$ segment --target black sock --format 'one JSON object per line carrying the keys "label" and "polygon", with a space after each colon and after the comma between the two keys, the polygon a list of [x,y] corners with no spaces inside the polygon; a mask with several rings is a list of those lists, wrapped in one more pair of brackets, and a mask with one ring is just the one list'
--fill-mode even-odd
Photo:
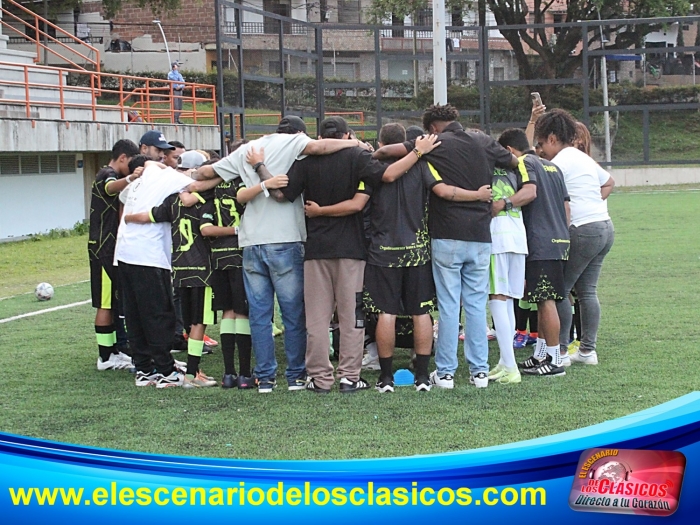
{"label": "black sock", "polygon": [[235,365],[234,362],[236,338],[236,334],[226,333],[222,333],[221,336],[222,353],[225,371],[223,372],[227,375],[236,375]]}
{"label": "black sock", "polygon": [[187,374],[190,375],[196,376],[199,370],[199,364],[202,356],[191,355],[193,354],[188,354],[187,365]]}
{"label": "black sock", "polygon": [[238,350],[239,360],[239,366],[240,374],[245,377],[251,377],[251,362],[252,344],[250,335],[242,334],[236,334],[236,342]]}
{"label": "black sock", "polygon": [[515,300],[514,304],[516,323],[516,330],[523,332],[527,329],[527,325],[529,310],[522,309],[519,305],[519,301]]}
{"label": "black sock", "polygon": [[538,314],[537,310],[531,310],[528,315],[529,325],[529,331],[532,333],[538,333]]}
{"label": "black sock", "polygon": [[415,366],[415,374],[416,378],[428,378],[428,368],[431,355],[416,355]]}
{"label": "black sock", "polygon": [[[582,337],[582,330],[580,310],[580,304],[577,298],[574,304],[574,308],[573,325],[575,325],[576,331],[576,340],[581,341]],[[571,338],[573,339],[573,334]]]}
{"label": "black sock", "polygon": [[379,357],[379,362],[381,370],[380,379],[393,379],[393,356],[385,358]]}
{"label": "black sock", "polygon": [[107,326],[99,326],[95,325],[95,331],[97,339],[99,355],[103,362],[108,361],[113,353],[118,353],[115,349],[114,342],[115,325],[112,324]]}

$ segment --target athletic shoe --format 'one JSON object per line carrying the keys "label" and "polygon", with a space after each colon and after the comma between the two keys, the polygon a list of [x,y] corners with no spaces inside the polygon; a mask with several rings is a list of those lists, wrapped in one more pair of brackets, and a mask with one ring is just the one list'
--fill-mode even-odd
{"label": "athletic shoe", "polygon": [[209,355],[214,353],[214,348],[205,344],[204,344],[202,348],[202,355]]}
{"label": "athletic shoe", "polygon": [[253,377],[249,377],[241,375],[238,375],[237,380],[237,385],[238,389],[254,389],[257,385],[257,380]]}
{"label": "athletic shoe", "polygon": [[306,384],[305,389],[314,392],[318,394],[328,394],[330,393],[330,389],[322,388],[317,386],[314,379],[310,379]]}
{"label": "athletic shoe", "polygon": [[179,373],[186,374],[187,370],[187,366],[186,362],[175,360],[174,361],[174,366],[175,368]]}
{"label": "athletic shoe", "polygon": [[97,369],[98,371],[126,369],[131,368],[132,364],[130,358],[128,362],[118,357],[118,354],[111,354],[109,359],[107,361],[103,361],[101,357],[98,357],[97,364]]}
{"label": "athletic shoe", "polygon": [[[508,371],[505,367],[500,373],[499,377],[492,379],[496,382],[500,384],[516,384],[521,382],[521,376],[520,372],[517,368],[512,371]],[[491,376],[489,376],[489,380],[492,380]]]}
{"label": "athletic shoe", "polygon": [[288,391],[295,391],[304,390],[308,381],[308,377],[305,375],[292,381],[288,383]]}
{"label": "athletic shoe", "polygon": [[464,329],[460,329],[458,337],[459,342],[460,341],[464,341],[465,339],[465,333]]}
{"label": "athletic shoe", "polygon": [[537,333],[529,333],[527,337],[526,344],[526,346],[530,346],[535,345],[537,341],[538,335]]}
{"label": "athletic shoe", "polygon": [[431,373],[429,377],[431,384],[440,388],[450,389],[454,389],[454,377],[450,374],[444,374],[443,376],[439,376],[437,370],[436,370]]}
{"label": "athletic shoe", "polygon": [[561,366],[566,367],[572,366],[571,365],[571,360],[569,354],[564,355],[566,356],[562,356],[561,361]]}
{"label": "athletic shoe", "polygon": [[115,354],[112,355],[115,356],[119,359],[129,364],[129,366],[132,366],[132,357],[120,351],[119,353]]}
{"label": "athletic shoe", "polygon": [[339,391],[342,393],[352,393],[357,392],[361,390],[365,390],[370,388],[369,383],[361,377],[356,381],[354,382],[344,377],[340,379],[339,386]]}
{"label": "athletic shoe", "polygon": [[159,389],[174,387],[182,387],[185,377],[183,374],[176,371],[173,371],[170,375],[166,376],[162,376],[157,380],[156,384],[156,388]]}
{"label": "athletic shoe", "polygon": [[139,387],[150,386],[156,385],[157,381],[162,377],[161,375],[154,371],[150,373],[136,372],[135,381],[135,386]]}
{"label": "athletic shoe", "polygon": [[487,374],[483,372],[480,372],[475,375],[471,376],[469,382],[477,388],[484,388],[488,387],[488,382],[489,382]]}
{"label": "athletic shoe", "polygon": [[429,377],[417,377],[414,383],[416,391],[421,392],[423,391],[427,392],[431,390],[431,385]]}
{"label": "athletic shoe", "polygon": [[489,371],[488,376],[488,380],[492,381],[502,376],[505,370],[506,370],[505,366],[499,363],[493,368]]}
{"label": "athletic shoe", "polygon": [[174,340],[171,344],[171,353],[177,353],[185,351],[188,349],[187,344],[187,340],[183,337],[178,337],[176,336]]}
{"label": "athletic shoe", "polygon": [[203,340],[205,346],[210,347],[214,347],[218,346],[219,342],[215,340],[206,335],[204,335]]}
{"label": "athletic shoe", "polygon": [[580,363],[588,365],[597,365],[598,361],[597,354],[595,350],[587,354],[582,354],[579,348],[576,353],[569,356],[572,363]]}
{"label": "athletic shoe", "polygon": [[487,327],[487,339],[488,341],[492,341],[497,339],[496,330],[489,327],[488,329]]}
{"label": "athletic shoe", "polygon": [[272,329],[272,333],[273,337],[276,337],[284,333],[284,329],[282,328],[277,327],[275,324],[273,324]]}
{"label": "athletic shoe", "polygon": [[556,366],[551,362],[551,358],[547,357],[549,358],[541,362],[537,367],[524,369],[523,368],[522,373],[529,375],[538,376],[547,376],[554,377],[563,376],[567,374],[563,366]]}
{"label": "athletic shoe", "polygon": [[224,374],[221,384],[222,388],[227,389],[229,389],[237,387],[237,384],[238,376],[231,374]]}
{"label": "athletic shoe", "polygon": [[217,382],[214,380],[210,380],[200,369],[195,376],[187,375],[185,377],[182,386],[184,388],[189,388],[212,387],[217,386]]}
{"label": "athletic shoe", "polygon": [[394,393],[394,382],[393,378],[380,378],[375,385],[376,390],[381,393],[388,393],[386,392]]}
{"label": "athletic shoe", "polygon": [[372,356],[368,353],[364,355],[362,362],[362,370],[380,370],[381,368],[379,364],[379,360],[378,356]]}
{"label": "athletic shoe", "polygon": [[581,341],[577,340],[573,340],[568,346],[568,354],[572,355],[573,354],[574,354],[579,350]]}
{"label": "athletic shoe", "polygon": [[534,368],[538,366],[545,361],[546,361],[546,359],[541,361],[537,359],[533,356],[522,362],[518,363],[517,364],[518,368],[521,369],[529,369]]}
{"label": "athletic shoe", "polygon": [[271,393],[276,386],[276,381],[274,380],[266,380],[262,381],[258,381],[258,393]]}
{"label": "athletic shoe", "polygon": [[524,332],[517,331],[513,341],[513,345],[514,349],[521,349],[525,347],[527,343],[528,337],[528,333]]}

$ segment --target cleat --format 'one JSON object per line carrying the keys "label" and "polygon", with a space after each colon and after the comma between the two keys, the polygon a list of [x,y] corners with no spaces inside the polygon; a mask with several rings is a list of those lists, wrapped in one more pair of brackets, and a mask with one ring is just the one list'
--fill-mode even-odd
{"label": "cleat", "polygon": [[516,384],[521,382],[521,376],[520,371],[516,368],[509,371],[508,369],[504,368],[500,371],[497,377],[489,376],[489,381],[494,381],[500,384]]}
{"label": "cleat", "polygon": [[532,333],[532,332],[528,334],[526,342],[526,346],[531,346],[536,344],[538,336],[538,333]]}
{"label": "cleat", "polygon": [[516,334],[514,338],[513,345],[514,349],[521,349],[525,347],[527,343],[528,337],[528,333],[524,332],[516,331]]}
{"label": "cleat", "polygon": [[571,341],[567,348],[570,355],[574,354],[579,350],[580,346],[580,341],[578,340],[574,340],[572,341]]}
{"label": "cleat", "polygon": [[195,376],[186,375],[182,384],[182,388],[191,388],[210,387],[217,386],[217,381],[209,379],[209,376],[206,376],[200,369]]}

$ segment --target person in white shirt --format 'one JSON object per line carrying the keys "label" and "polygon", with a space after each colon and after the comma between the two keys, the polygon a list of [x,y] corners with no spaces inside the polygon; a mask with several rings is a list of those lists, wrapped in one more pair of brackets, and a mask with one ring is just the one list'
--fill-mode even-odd
{"label": "person in white shirt", "polygon": [[125,222],[123,216],[130,214],[149,211],[160,204],[167,196],[185,189],[193,182],[191,178],[171,168],[165,168],[160,163],[148,161],[140,178],[131,182],[119,196],[124,208],[118,231],[114,260],[119,273],[130,345],[133,353],[133,361],[137,371],[135,381],[136,386],[154,385],[159,388],[183,385],[184,376],[175,369],[175,364],[170,352],[175,323],[175,314],[172,291],[171,266],[171,253],[172,241],[169,223],[138,224]]}
{"label": "person in white shirt", "polygon": [[[571,217],[569,258],[565,269],[564,282],[567,296],[571,289],[575,290],[580,303],[582,338],[579,350],[571,356],[571,363],[599,364],[596,350],[597,334],[600,321],[600,306],[597,294],[597,285],[604,259],[614,243],[614,228],[608,212],[607,199],[614,186],[614,179],[591,158],[573,145],[576,137],[576,120],[565,110],[553,110],[539,117],[535,127],[535,138],[542,151],[542,156],[557,165],[563,173],[570,200]],[[572,319],[570,304],[565,300],[558,304],[561,325],[560,332],[560,346],[562,353],[567,351],[569,333]]]}

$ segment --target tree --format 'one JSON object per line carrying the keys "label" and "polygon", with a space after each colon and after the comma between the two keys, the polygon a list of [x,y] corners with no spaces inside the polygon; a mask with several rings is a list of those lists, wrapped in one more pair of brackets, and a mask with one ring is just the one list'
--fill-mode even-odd
{"label": "tree", "polygon": [[[106,18],[111,18],[126,4],[132,4],[142,8],[149,5],[154,14],[159,14],[176,11],[181,6],[181,0],[102,0],[104,13]],[[83,4],[82,0],[44,0],[48,7],[48,12],[54,14],[73,10],[78,8]],[[35,2],[24,6],[35,11],[42,16],[45,8],[43,3]]]}
{"label": "tree", "polygon": [[[594,0],[534,0],[530,9],[524,0],[486,0],[499,26],[533,23],[540,24],[544,22],[545,16],[555,3],[557,7],[566,5],[566,21],[610,19],[681,16],[688,12],[690,5],[687,0]],[[520,71],[520,78],[569,78],[580,65],[580,58],[574,54],[583,37],[581,27],[562,27],[554,39],[551,31],[542,28],[533,30],[500,29],[503,35],[512,46]],[[641,46],[645,36],[656,28],[647,24],[637,25],[605,26],[605,36],[611,41],[605,45],[610,49],[624,49]],[[592,26],[588,36],[589,43],[600,42],[601,36],[599,26]],[[538,64],[531,60],[527,48],[538,54]]]}

